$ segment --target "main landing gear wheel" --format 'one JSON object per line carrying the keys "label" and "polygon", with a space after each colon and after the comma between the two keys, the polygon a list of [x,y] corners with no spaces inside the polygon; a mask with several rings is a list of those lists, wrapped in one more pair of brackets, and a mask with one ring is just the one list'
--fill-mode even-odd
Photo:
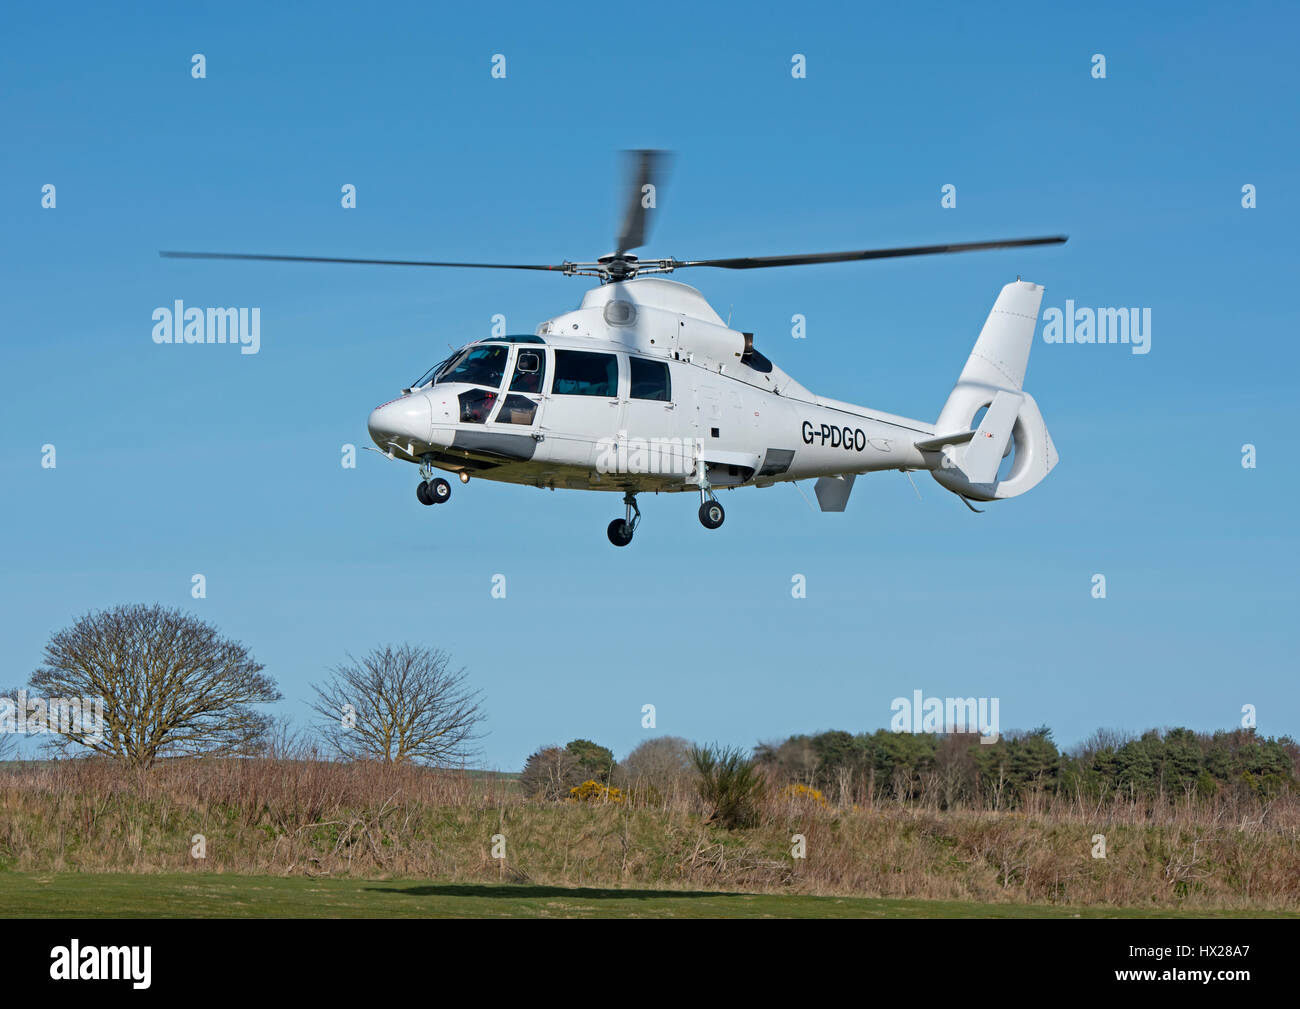
{"label": "main landing gear wheel", "polygon": [[628,545],[632,540],[635,529],[640,521],[640,514],[634,494],[627,492],[624,498],[626,509],[626,518],[612,520],[607,528],[607,536],[612,544],[620,547]]}
{"label": "main landing gear wheel", "polygon": [[425,505],[430,505],[443,503],[449,499],[450,493],[450,485],[445,479],[437,478],[430,481],[422,481],[417,487],[416,491],[418,500]]}
{"label": "main landing gear wheel", "polygon": [[707,529],[717,529],[723,524],[725,517],[724,508],[715,500],[707,500],[701,504],[698,514],[701,524]]}

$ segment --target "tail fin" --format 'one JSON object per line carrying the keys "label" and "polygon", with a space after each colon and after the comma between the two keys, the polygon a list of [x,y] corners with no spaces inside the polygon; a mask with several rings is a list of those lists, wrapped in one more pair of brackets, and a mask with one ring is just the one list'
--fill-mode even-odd
{"label": "tail fin", "polygon": [[[941,457],[932,475],[943,487],[963,496],[981,501],[1018,496],[1038,484],[1057,463],[1056,451],[1034,398],[1022,390],[1044,288],[1018,279],[1002,290],[935,425],[939,434],[918,445],[925,451],[939,451]],[[1014,450],[1015,458],[1004,479],[998,479],[998,464]],[[987,410],[976,431],[971,427],[981,408]]]}
{"label": "tail fin", "polygon": [[958,380],[958,387],[965,383],[983,385],[1017,391],[1022,389],[1044,289],[1040,285],[1018,280],[1004,286],[982,329],[971,354]]}

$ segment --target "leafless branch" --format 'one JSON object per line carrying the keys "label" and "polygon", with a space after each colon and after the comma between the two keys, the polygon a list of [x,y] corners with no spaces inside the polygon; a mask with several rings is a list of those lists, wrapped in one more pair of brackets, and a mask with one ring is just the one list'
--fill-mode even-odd
{"label": "leafless branch", "polygon": [[479,705],[480,692],[468,688],[466,670],[452,670],[449,655],[443,650],[407,645],[378,647],[358,660],[349,655],[348,661],[335,667],[326,683],[312,686],[317,698],[311,706],[319,717],[318,727],[324,737],[344,760],[374,759],[390,763],[411,762],[445,766],[464,762],[474,754],[471,744],[480,737],[477,730],[484,717]]}

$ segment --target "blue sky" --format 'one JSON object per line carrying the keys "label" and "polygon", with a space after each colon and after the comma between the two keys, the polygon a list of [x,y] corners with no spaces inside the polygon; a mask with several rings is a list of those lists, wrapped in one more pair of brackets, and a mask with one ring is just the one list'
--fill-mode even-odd
{"label": "blue sky", "polygon": [[[1034,5],[973,8],[747,7],[743,18],[695,4],[602,10],[321,4],[308,7],[134,5],[128,13],[85,4],[3,13],[2,308],[1,685],[23,683],[49,635],[88,610],[136,600],[186,607],[250,646],[287,695],[279,710],[306,722],[308,685],[347,653],[403,639],[448,648],[485,694],[484,766],[516,769],[538,745],[589,736],[623,754],[653,733],[741,744],[830,728],[866,731],[887,725],[894,696],[999,696],[1003,729],[1048,724],[1068,746],[1100,726],[1231,728],[1252,703],[1264,733],[1298,733],[1296,476],[1287,444],[1297,422],[1295,11],[1278,4],[1164,13],[1108,4],[1069,14]],[[689,495],[644,497],[636,543],[616,551],[603,535],[618,497],[472,482],[435,510],[416,502],[414,470],[363,451],[354,470],[340,467],[342,444],[367,445],[366,415],[456,345],[488,335],[494,313],[519,332],[576,305],[589,280],[525,274],[159,260],[161,248],[531,262],[592,258],[609,250],[619,207],[617,151],[638,146],[678,151],[646,255],[702,258],[1068,233],[1067,247],[785,270],[681,274],[799,381],[825,395],[933,421],[1000,287],[1020,274],[1047,287],[1043,305],[1150,307],[1152,350],[1036,343],[1027,377],[1062,459],[1040,488],[975,516],[923,474],[920,501],[898,473],[859,479],[846,514],[814,514],[791,486],[726,494],[727,525],[706,533]],[[174,302],[261,307],[262,351],[154,345],[150,313]],[[342,184],[357,186],[357,210],[339,207]],[[191,54],[207,56],[207,79],[190,78]],[[192,573],[206,575],[207,599],[190,598]],[[793,314],[807,316],[808,339],[790,338]],[[792,54],[807,56],[807,79],[790,77]],[[942,185],[957,186],[957,209],[940,208]],[[1107,599],[1090,597],[1093,573],[1107,576]],[[43,184],[57,185],[57,208],[40,208]],[[56,445],[57,469],[41,468],[41,445]],[[807,599],[790,597],[793,574],[807,576]],[[1257,209],[1241,208],[1242,185],[1257,186]],[[1107,79],[1090,76],[1094,52],[1107,57]],[[507,598],[491,598],[492,575],[507,576]],[[1258,468],[1242,469],[1244,443],[1257,446]],[[657,706],[657,729],[640,727],[645,703]],[[505,80],[489,75],[495,53],[507,56]]]}

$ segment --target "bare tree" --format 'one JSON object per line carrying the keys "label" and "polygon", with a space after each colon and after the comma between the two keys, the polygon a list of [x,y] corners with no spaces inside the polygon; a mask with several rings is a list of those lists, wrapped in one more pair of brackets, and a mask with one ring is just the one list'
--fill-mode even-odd
{"label": "bare tree", "polygon": [[348,662],[335,667],[327,683],[312,687],[318,697],[312,708],[320,717],[319,728],[323,736],[342,757],[351,760],[379,760],[388,763],[408,762],[445,765],[464,762],[475,753],[470,744],[481,736],[476,732],[484,717],[479,705],[480,693],[468,688],[466,670],[451,670],[449,655],[444,651],[405,644],[374,649],[359,660],[348,655]]}
{"label": "bare tree", "polygon": [[617,782],[624,788],[644,786],[657,789],[666,794],[689,778],[692,772],[691,753],[693,744],[684,738],[670,736],[660,736],[643,741],[618,764]]}
{"label": "bare tree", "polygon": [[530,755],[518,780],[526,795],[553,801],[567,798],[571,789],[581,783],[585,776],[579,762],[579,757],[567,748],[547,745]]}
{"label": "bare tree", "polygon": [[[275,702],[282,697],[243,644],[222,637],[214,627],[178,610],[136,604],[90,613],[52,637],[44,651],[44,665],[31,675],[29,687],[44,694],[49,706],[47,731],[61,737],[63,743],[111,756],[132,767],[147,768],[160,758],[184,755],[248,755],[258,750],[270,719],[250,706]],[[56,704],[63,714],[75,707],[79,718],[54,717]],[[94,709],[102,704],[102,720]]]}
{"label": "bare tree", "polygon": [[320,759],[317,747],[311,737],[309,732],[300,728],[286,717],[275,717],[270,720],[263,738],[259,755],[271,760],[303,761]]}

